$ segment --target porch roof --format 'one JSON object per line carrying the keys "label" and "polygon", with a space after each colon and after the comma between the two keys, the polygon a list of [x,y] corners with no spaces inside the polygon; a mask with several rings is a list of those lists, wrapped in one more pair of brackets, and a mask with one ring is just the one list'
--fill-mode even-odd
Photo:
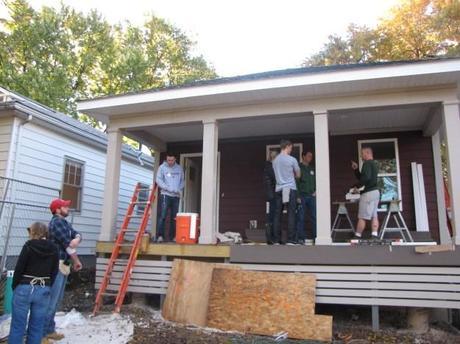
{"label": "porch roof", "polygon": [[230,105],[235,106],[268,101],[272,102],[277,101],[303,99],[313,99],[331,96],[343,96],[409,88],[454,86],[460,79],[460,58],[442,58],[429,60],[387,62],[381,63],[302,68],[292,69],[210,80],[197,82],[177,87],[172,87],[135,93],[84,100],[78,103],[78,109],[104,122],[108,122],[110,118],[128,115],[218,107]]}

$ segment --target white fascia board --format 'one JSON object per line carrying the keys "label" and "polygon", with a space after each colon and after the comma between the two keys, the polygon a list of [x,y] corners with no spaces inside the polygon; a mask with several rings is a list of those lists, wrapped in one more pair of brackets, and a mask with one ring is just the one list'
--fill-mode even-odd
{"label": "white fascia board", "polygon": [[243,92],[302,86],[370,80],[377,80],[385,78],[392,78],[443,73],[460,72],[460,60],[453,60],[412,63],[397,65],[375,66],[361,67],[354,69],[330,71],[299,75],[289,75],[258,80],[250,81],[246,80],[205,85],[161,90],[136,94],[130,94],[77,102],[78,111],[99,114],[98,109],[136,104],[173,100],[238,92]]}

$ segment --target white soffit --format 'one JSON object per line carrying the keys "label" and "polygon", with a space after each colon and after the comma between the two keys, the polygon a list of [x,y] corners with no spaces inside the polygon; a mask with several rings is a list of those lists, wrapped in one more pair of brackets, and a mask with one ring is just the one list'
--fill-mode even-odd
{"label": "white soffit", "polygon": [[237,80],[229,82],[213,83],[188,87],[184,87],[95,99],[79,102],[78,110],[98,117],[150,112],[208,107],[232,104],[241,104],[266,100],[287,99],[336,95],[382,90],[455,84],[460,80],[460,59],[442,60],[392,65],[377,65],[338,70],[327,70],[320,72],[277,76],[253,80]]}

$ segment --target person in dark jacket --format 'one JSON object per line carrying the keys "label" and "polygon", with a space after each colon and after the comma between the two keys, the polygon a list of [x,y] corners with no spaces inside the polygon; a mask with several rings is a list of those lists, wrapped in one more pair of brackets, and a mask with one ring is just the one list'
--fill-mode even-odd
{"label": "person in dark jacket", "polygon": [[278,153],[275,151],[270,151],[268,159],[265,163],[263,178],[266,200],[266,240],[269,245],[273,244],[273,226],[275,211],[275,195],[276,181],[275,174],[273,168],[272,162],[276,157]]}
{"label": "person in dark jacket", "polygon": [[[297,239],[299,244],[312,245],[316,237],[316,181],[315,170],[312,165],[313,155],[312,151],[302,152],[302,160],[299,165],[301,172],[301,177],[297,181],[298,198],[297,221]],[[305,228],[305,212],[308,207],[310,216],[312,224],[312,230],[307,239]]]}
{"label": "person in dark jacket", "polygon": [[[26,344],[40,344],[42,340],[43,330],[47,310],[50,298],[50,287],[53,283],[57,274],[59,261],[57,248],[51,241],[47,240],[48,229],[46,225],[39,222],[35,222],[28,228],[29,232],[30,240],[25,243],[19,256],[14,273],[12,287],[14,291],[13,296],[12,318],[9,336],[8,343],[13,344],[23,343],[23,338],[27,330]],[[30,310],[30,315],[28,320],[28,314]]]}
{"label": "person in dark jacket", "polygon": [[373,158],[373,152],[371,147],[363,147],[361,151],[361,155],[363,163],[360,171],[356,162],[352,161],[352,168],[359,182],[355,186],[355,193],[359,189],[361,189],[360,194],[357,229],[356,227],[355,238],[361,238],[363,232],[366,226],[366,221],[371,221],[373,238],[378,238],[379,221],[378,218],[378,207],[380,199],[380,192],[378,186],[378,167],[376,162]]}

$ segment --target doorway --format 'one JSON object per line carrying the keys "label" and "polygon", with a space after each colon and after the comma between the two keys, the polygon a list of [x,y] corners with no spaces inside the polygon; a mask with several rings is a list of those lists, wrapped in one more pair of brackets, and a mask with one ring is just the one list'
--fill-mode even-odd
{"label": "doorway", "polygon": [[184,157],[183,165],[184,171],[184,178],[185,182],[183,202],[182,211],[184,212],[197,213],[201,213],[201,197],[202,175],[202,156],[191,156],[187,157]]}
{"label": "doorway", "polygon": [[[184,170],[184,190],[179,209],[182,212],[196,213],[201,214],[201,200],[202,178],[202,153],[187,153],[180,155],[180,164]],[[216,194],[217,210],[217,222],[215,226],[216,231],[218,231],[219,218],[220,184],[220,153],[218,153],[217,174],[217,190]]]}

